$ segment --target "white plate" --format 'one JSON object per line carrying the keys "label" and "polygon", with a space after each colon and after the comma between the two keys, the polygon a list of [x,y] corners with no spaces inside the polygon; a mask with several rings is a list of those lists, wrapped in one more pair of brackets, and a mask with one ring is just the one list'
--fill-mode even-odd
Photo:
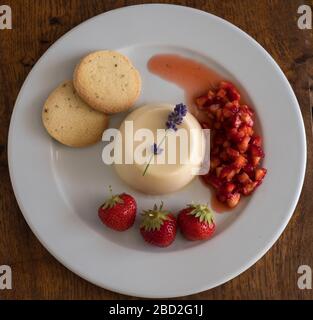
{"label": "white plate", "polygon": [[[25,82],[18,97],[12,117],[9,135],[9,163],[11,177],[16,197],[26,220],[37,237],[50,252],[69,269],[91,282],[105,288],[125,294],[146,297],[170,297],[187,295],[215,287],[231,279],[247,269],[265,254],[281,234],[294,211],[302,187],[306,162],[306,142],[303,122],[296,98],[287,80],[277,65],[264,49],[246,34],[226,21],[209,14],[185,7],[166,5],[139,5],[112,11],[88,20],[65,35],[48,50],[32,70]],[[138,105],[149,102],[181,102],[184,98],[183,92],[174,85],[147,72],[146,62],[154,53],[170,53],[175,52],[198,59],[217,69],[224,77],[236,83],[256,110],[260,129],[264,138],[266,157],[263,165],[268,169],[268,174],[262,186],[233,212],[217,216],[217,233],[211,241],[197,243],[185,241],[180,235],[172,246],[166,249],[158,249],[144,243],[138,232],[138,220],[132,229],[121,234],[107,229],[98,221],[97,209],[107,194],[107,186],[111,183],[116,192],[124,191],[132,193],[138,200],[139,208],[148,208],[162,197],[145,196],[130,189],[119,180],[112,169],[101,162],[102,143],[83,149],[72,149],[58,144],[47,135],[41,123],[41,108],[50,91],[62,80],[71,78],[74,66],[81,57],[91,51],[106,48],[115,49],[129,56],[141,73],[143,82],[143,91]],[[197,180],[181,191],[161,198],[169,208],[176,210],[191,201],[208,201],[211,192]],[[111,124],[117,125],[124,115],[115,116]]]}

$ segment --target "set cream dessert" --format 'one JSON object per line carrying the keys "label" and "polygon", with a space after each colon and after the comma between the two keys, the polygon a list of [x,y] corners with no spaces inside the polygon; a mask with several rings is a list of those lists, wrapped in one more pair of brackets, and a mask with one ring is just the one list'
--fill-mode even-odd
{"label": "set cream dessert", "polygon": [[[173,192],[182,188],[192,181],[201,167],[204,158],[206,146],[206,140],[201,127],[199,123],[191,113],[187,112],[182,123],[178,127],[178,131],[170,130],[164,133],[165,124],[167,120],[169,113],[172,112],[175,106],[170,104],[149,104],[136,109],[126,117],[119,129],[121,134],[122,140],[123,159],[122,163],[115,163],[114,166],[119,177],[127,184],[135,189],[147,194],[164,194]],[[140,129],[149,129],[152,133],[152,140],[144,142],[140,139],[136,140],[140,135]],[[139,161],[135,155],[138,150],[142,150],[145,155],[146,162]],[[152,146],[155,142],[160,140],[159,149],[154,154]],[[132,145],[125,145],[125,141],[129,140],[129,134],[134,134]],[[133,163],[127,163],[126,159],[133,159]],[[129,125],[131,123],[133,132],[130,132]],[[152,161],[146,169],[149,160]]]}

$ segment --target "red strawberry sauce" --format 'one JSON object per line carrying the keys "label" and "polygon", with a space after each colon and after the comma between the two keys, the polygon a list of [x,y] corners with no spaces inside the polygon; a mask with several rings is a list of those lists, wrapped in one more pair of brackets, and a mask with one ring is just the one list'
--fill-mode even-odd
{"label": "red strawberry sauce", "polygon": [[206,65],[191,59],[175,54],[159,54],[151,57],[148,63],[148,68],[151,73],[155,74],[164,79],[175,84],[184,90],[185,94],[185,99],[191,113],[195,115],[198,118],[200,116],[199,111],[194,102],[197,97],[208,91],[209,87],[216,86],[223,78],[214,71],[206,66]]}

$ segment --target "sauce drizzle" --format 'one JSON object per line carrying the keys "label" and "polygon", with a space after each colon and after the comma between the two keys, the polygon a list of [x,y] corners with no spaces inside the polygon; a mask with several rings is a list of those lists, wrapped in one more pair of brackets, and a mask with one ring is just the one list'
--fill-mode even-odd
{"label": "sauce drizzle", "polygon": [[197,97],[207,92],[209,88],[215,87],[223,78],[204,64],[177,54],[159,54],[151,57],[148,63],[148,68],[151,73],[155,74],[164,79],[175,84],[184,90],[185,94],[185,99],[190,112],[199,119],[200,113],[196,107],[194,102]]}

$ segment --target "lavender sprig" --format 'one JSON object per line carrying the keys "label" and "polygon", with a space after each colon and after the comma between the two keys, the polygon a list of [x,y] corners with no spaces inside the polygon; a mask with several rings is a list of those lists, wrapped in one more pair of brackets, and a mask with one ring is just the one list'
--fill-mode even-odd
{"label": "lavender sprig", "polygon": [[158,147],[156,143],[155,143],[151,146],[151,150],[154,155],[157,155],[162,153],[163,149],[159,147]]}
{"label": "lavender sprig", "polygon": [[160,154],[163,150],[161,147],[166,138],[168,131],[171,130],[177,131],[178,130],[177,126],[181,124],[182,124],[183,120],[187,113],[187,106],[182,103],[176,105],[173,111],[169,113],[168,118],[165,124],[166,129],[165,134],[165,135],[159,144],[158,146],[155,142],[152,147],[152,154],[147,164],[143,173],[143,177],[145,175],[149,167],[154,155]]}
{"label": "lavender sprig", "polygon": [[177,125],[179,125],[183,122],[183,118],[186,116],[187,112],[187,108],[184,104],[180,103],[175,106],[174,111],[173,111],[169,114],[168,119],[166,123],[166,127],[167,129],[171,129],[175,131],[177,131]]}

